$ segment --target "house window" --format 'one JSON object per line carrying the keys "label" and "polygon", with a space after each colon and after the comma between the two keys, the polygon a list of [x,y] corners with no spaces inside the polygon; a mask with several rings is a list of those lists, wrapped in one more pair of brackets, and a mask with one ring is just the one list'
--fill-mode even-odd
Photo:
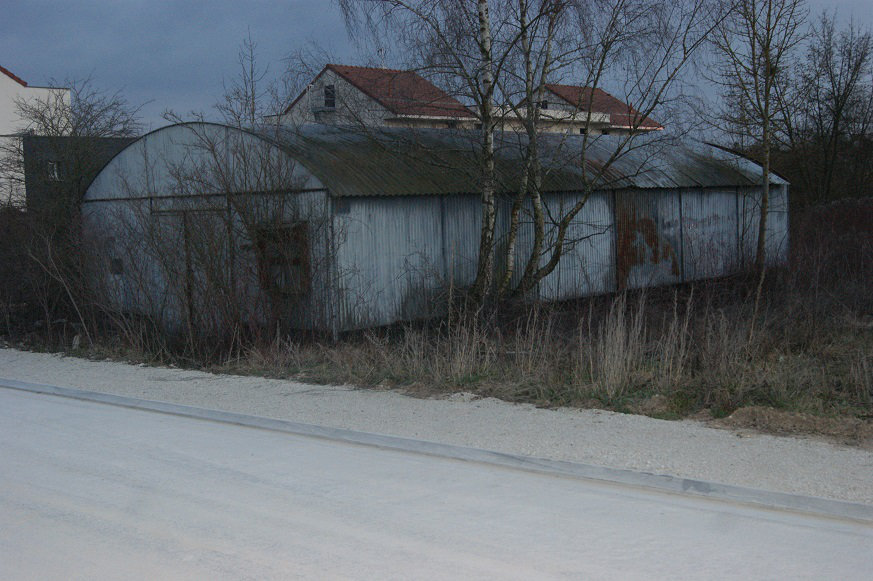
{"label": "house window", "polygon": [[296,297],[308,293],[311,285],[309,231],[307,222],[262,228],[256,232],[260,281],[263,289],[272,296],[283,297]]}
{"label": "house window", "polygon": [[56,161],[47,161],[47,175],[49,180],[54,182],[60,181],[60,177],[59,173],[58,164]]}
{"label": "house window", "polygon": [[335,85],[324,85],[324,108],[335,108],[336,104],[336,96]]}
{"label": "house window", "polygon": [[609,135],[610,133],[610,131],[608,130],[602,130],[601,133],[603,135]]}
{"label": "house window", "polygon": [[579,133],[585,135],[583,134],[587,134],[588,131],[587,128],[583,127],[579,129]]}
{"label": "house window", "polygon": [[549,108],[549,105],[547,100],[543,100],[542,102],[541,100],[540,107],[541,109],[545,110]]}

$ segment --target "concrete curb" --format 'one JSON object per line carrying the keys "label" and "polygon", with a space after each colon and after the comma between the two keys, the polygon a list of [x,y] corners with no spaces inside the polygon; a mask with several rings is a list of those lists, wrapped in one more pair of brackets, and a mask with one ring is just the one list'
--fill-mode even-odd
{"label": "concrete curb", "polygon": [[761,490],[664,475],[511,454],[400,437],[341,429],[155,401],[62,387],[36,384],[0,378],[0,388],[29,392],[205,420],[381,448],[386,449],[494,465],[515,469],[581,479],[587,479],[674,494],[702,497],[714,500],[753,505],[759,507],[796,512],[830,518],[851,520],[873,525],[873,506],[864,504]]}

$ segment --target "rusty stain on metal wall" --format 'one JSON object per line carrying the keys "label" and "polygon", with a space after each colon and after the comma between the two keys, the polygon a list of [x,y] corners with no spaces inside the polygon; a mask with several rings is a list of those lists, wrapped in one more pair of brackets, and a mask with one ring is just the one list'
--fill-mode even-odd
{"label": "rusty stain on metal wall", "polygon": [[681,280],[681,264],[677,249],[681,247],[673,241],[665,226],[670,217],[662,216],[656,196],[649,194],[623,192],[616,195],[615,209],[616,215],[616,268],[617,286],[619,290]]}

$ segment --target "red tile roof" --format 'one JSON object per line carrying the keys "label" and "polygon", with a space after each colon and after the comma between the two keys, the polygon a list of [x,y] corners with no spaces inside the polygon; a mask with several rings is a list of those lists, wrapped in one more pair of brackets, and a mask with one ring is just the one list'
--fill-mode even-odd
{"label": "red tile roof", "polygon": [[[323,75],[326,70],[331,70],[396,115],[439,117],[455,118],[462,117],[474,117],[473,113],[459,101],[413,71],[328,64],[319,74],[316,79]],[[301,98],[302,94],[286,109],[287,113]]]}
{"label": "red tile roof", "polygon": [[6,75],[23,86],[27,87],[27,83],[7,69],[1,66],[0,67],[0,72]]}
{"label": "red tile roof", "polygon": [[591,111],[595,113],[608,113],[610,117],[610,124],[615,127],[629,127],[633,125],[641,129],[663,129],[662,125],[647,117],[643,117],[636,109],[599,88],[592,89],[587,87],[553,84],[547,84],[545,88],[574,107],[584,108],[591,101]]}

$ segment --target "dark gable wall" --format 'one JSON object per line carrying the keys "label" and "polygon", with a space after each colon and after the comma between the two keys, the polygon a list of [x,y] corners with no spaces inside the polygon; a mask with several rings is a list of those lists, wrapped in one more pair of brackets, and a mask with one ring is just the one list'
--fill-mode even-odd
{"label": "dark gable wall", "polygon": [[55,137],[27,135],[22,136],[27,210],[32,211],[50,211],[53,207],[79,203],[92,180],[113,156],[137,139],[134,138]]}

